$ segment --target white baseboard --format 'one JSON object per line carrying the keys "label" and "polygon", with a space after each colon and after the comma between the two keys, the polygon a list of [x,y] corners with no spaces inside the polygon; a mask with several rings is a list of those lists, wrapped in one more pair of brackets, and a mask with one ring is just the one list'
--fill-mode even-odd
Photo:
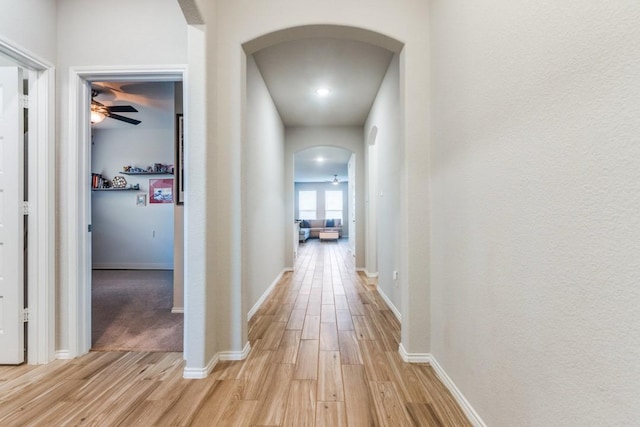
{"label": "white baseboard", "polygon": [[250,343],[248,341],[245,346],[241,352],[227,351],[218,353],[220,361],[236,361],[243,360],[247,358],[251,349]]}
{"label": "white baseboard", "polygon": [[184,307],[173,307],[171,311],[172,314],[184,314]]}
{"label": "white baseboard", "polygon": [[376,272],[374,273],[370,272],[364,268],[356,268],[356,271],[365,273],[365,275],[369,278],[376,278],[378,277],[378,273]]}
{"label": "white baseboard", "polygon": [[486,427],[486,425],[479,415],[475,410],[456,385],[440,365],[431,353],[408,353],[401,342],[399,349],[399,353],[404,361],[410,363],[428,363],[434,370],[440,380],[451,393],[473,426],[478,427]]}
{"label": "white baseboard", "polygon": [[401,342],[400,342],[398,351],[401,357],[405,362],[410,363],[430,363],[432,359],[432,355],[429,353],[408,353]]}
{"label": "white baseboard", "polygon": [[220,359],[217,353],[209,362],[204,368],[191,368],[185,367],[183,371],[183,378],[188,379],[203,379],[207,377],[212,371]]}
{"label": "white baseboard", "polygon": [[377,290],[379,294],[400,323],[402,323],[402,315],[395,305],[392,302],[380,287],[378,285]]}
{"label": "white baseboard", "polygon": [[59,350],[55,352],[55,358],[57,359],[64,360],[68,360],[73,359],[69,350]]}
{"label": "white baseboard", "polygon": [[226,351],[217,353],[204,368],[185,368],[183,371],[183,378],[188,379],[205,379],[211,372],[219,361],[237,361],[246,359],[251,349],[250,343],[248,341],[242,351]]}
{"label": "white baseboard", "polygon": [[263,294],[254,305],[247,315],[247,320],[250,321],[251,319],[259,309],[269,296],[277,284],[281,279],[286,272],[294,271],[292,268],[284,268],[275,279]]}
{"label": "white baseboard", "polygon": [[165,263],[92,263],[92,269],[101,270],[173,270],[174,268],[173,264]]}

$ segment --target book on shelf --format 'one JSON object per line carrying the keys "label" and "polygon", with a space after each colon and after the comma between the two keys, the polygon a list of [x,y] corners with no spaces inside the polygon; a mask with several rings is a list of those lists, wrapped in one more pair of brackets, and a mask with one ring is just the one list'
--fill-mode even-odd
{"label": "book on shelf", "polygon": [[93,173],[92,176],[92,188],[102,188],[103,184],[104,184],[103,181],[102,175],[100,174]]}

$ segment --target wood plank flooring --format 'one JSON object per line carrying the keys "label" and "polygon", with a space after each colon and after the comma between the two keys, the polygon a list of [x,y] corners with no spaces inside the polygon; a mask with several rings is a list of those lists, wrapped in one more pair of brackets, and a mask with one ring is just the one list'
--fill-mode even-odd
{"label": "wood plank flooring", "polygon": [[375,289],[356,273],[345,242],[323,242],[308,240],[300,249],[295,271],[285,275],[249,324],[249,334],[252,350],[247,360],[239,362],[220,362],[208,378],[201,380],[182,379],[182,353],[92,353],[72,361],[56,361],[44,366],[0,367],[0,426],[339,426],[466,426],[470,425],[453,398],[427,364],[405,364],[397,354],[400,326]]}

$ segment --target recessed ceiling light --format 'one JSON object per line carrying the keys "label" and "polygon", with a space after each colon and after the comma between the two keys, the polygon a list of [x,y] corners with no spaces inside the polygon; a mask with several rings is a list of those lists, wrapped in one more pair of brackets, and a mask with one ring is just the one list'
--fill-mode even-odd
{"label": "recessed ceiling light", "polygon": [[324,162],[325,159],[323,157],[319,157],[315,159],[317,160],[316,161],[320,163]]}
{"label": "recessed ceiling light", "polygon": [[327,88],[326,87],[322,87],[317,89],[316,90],[316,95],[320,97],[325,97],[329,95],[331,91]]}

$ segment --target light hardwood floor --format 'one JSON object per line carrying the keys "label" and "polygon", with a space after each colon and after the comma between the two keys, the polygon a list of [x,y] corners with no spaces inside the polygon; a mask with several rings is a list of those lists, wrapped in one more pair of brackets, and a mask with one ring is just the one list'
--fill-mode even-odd
{"label": "light hardwood floor", "polygon": [[250,322],[249,337],[253,351],[243,362],[220,362],[208,378],[201,380],[182,379],[182,353],[92,353],[71,361],[59,361],[43,366],[0,367],[0,426],[117,426],[378,426],[470,426],[451,395],[428,365],[403,363],[398,354],[399,324],[373,287],[356,273],[345,242],[320,242],[311,239],[301,246],[295,272],[286,274]]}

